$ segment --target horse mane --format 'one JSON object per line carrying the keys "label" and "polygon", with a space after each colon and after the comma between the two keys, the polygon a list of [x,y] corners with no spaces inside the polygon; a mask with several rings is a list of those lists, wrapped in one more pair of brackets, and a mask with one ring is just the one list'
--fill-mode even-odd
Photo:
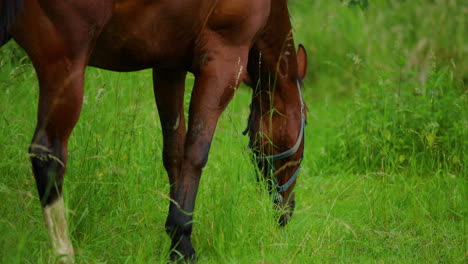
{"label": "horse mane", "polygon": [[8,32],[8,27],[12,25],[15,21],[17,17],[20,10],[22,9],[23,5],[23,0],[4,0],[1,2],[0,9],[0,46],[4,45],[7,42],[11,39],[11,37]]}

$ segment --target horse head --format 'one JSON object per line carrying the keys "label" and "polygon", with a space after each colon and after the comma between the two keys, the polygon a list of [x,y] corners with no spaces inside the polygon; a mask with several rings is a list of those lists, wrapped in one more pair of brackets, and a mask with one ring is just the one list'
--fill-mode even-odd
{"label": "horse head", "polygon": [[251,136],[249,146],[254,154],[254,160],[259,169],[261,176],[258,180],[265,180],[274,205],[280,211],[279,224],[283,226],[287,224],[290,219],[295,208],[295,196],[294,189],[303,158],[306,117],[306,108],[301,91],[307,70],[307,55],[304,47],[300,44],[296,53],[293,49],[285,48],[275,62],[270,59],[276,57],[268,53],[270,49],[259,49],[251,53],[251,59],[258,63],[250,67],[250,78],[256,81],[252,98],[251,111],[247,130]]}

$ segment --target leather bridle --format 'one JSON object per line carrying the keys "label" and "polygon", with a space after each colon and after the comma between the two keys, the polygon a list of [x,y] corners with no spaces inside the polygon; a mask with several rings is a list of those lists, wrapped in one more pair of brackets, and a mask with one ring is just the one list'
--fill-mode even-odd
{"label": "leather bridle", "polygon": [[[294,146],[291,148],[281,153],[273,155],[266,156],[262,155],[263,156],[256,155],[255,159],[258,162],[267,162],[269,169],[269,173],[271,176],[271,181],[273,186],[273,192],[275,203],[281,203],[283,199],[280,194],[286,192],[287,189],[293,184],[297,177],[302,166],[299,165],[293,174],[285,184],[279,185],[278,181],[275,175],[277,171],[274,165],[274,161],[281,160],[292,156],[297,153],[301,144],[304,140],[305,129],[306,121],[304,110],[304,104],[302,96],[301,87],[300,81],[298,79],[297,84],[299,93],[301,108],[301,127],[299,135]],[[299,162],[299,164],[302,162],[303,156],[303,152]]]}

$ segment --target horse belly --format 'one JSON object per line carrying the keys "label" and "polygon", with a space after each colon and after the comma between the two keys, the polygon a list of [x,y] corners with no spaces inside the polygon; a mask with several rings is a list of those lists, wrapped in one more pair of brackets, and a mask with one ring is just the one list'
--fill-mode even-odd
{"label": "horse belly", "polygon": [[197,5],[197,1],[185,1],[186,7],[177,5],[177,1],[170,2],[164,1],[126,1],[116,2],[114,13],[98,39],[90,59],[89,65],[113,71],[133,71],[155,67],[178,68],[190,66],[194,41],[202,25],[202,21],[198,18],[201,14],[195,14],[187,8],[187,2],[192,2]]}
{"label": "horse belly", "polygon": [[158,40],[156,36],[152,41],[156,43],[138,42],[136,38],[127,38],[118,40],[108,39],[99,39],[90,58],[89,65],[108,70],[125,72],[130,71],[136,71],[144,69],[153,68],[157,66],[164,67],[174,67],[181,66],[188,63],[185,55],[169,48],[158,47]]}

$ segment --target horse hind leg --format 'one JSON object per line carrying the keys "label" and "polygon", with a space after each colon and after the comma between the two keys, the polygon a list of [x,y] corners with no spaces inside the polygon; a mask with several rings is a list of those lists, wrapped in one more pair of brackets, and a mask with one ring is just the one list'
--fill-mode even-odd
{"label": "horse hind leg", "polygon": [[[74,263],[74,250],[69,236],[62,193],[62,187],[66,168],[68,139],[79,117],[83,98],[84,72],[93,46],[98,35],[105,23],[110,17],[112,8],[109,1],[103,1],[98,4],[94,5],[86,1],[76,2],[81,6],[71,5],[67,2],[58,1],[57,5],[45,5],[46,10],[36,1],[28,1],[25,6],[20,20],[12,28],[11,34],[14,38],[30,57],[36,71],[39,82],[39,102],[36,128],[29,151],[46,227],[48,231],[54,258],[51,262]],[[92,14],[99,14],[99,17],[90,17]]]}
{"label": "horse hind leg", "polygon": [[180,169],[183,157],[186,131],[184,112],[184,101],[185,81],[186,71],[154,69],[153,72],[154,92],[161,123],[163,134],[163,163],[168,175],[171,187],[171,196],[174,192],[179,179]]}
{"label": "horse hind leg", "polygon": [[79,64],[68,70],[59,70],[64,66],[48,67],[47,73],[38,74],[40,81],[39,109],[37,125],[29,151],[35,179],[43,212],[44,221],[49,235],[54,257],[61,263],[74,263],[74,250],[69,237],[62,191],[67,161],[67,146],[69,137],[79,117],[82,105],[83,91],[84,65]]}
{"label": "horse hind leg", "polygon": [[62,192],[62,188],[67,158],[67,145],[69,137],[79,117],[82,103],[83,93],[84,63],[73,64],[64,59],[46,67],[40,66],[41,70],[37,70],[40,86],[38,119],[35,133],[29,151],[40,200],[42,207],[45,224],[49,234],[54,255],[63,263],[73,262],[74,250],[68,234]]}

